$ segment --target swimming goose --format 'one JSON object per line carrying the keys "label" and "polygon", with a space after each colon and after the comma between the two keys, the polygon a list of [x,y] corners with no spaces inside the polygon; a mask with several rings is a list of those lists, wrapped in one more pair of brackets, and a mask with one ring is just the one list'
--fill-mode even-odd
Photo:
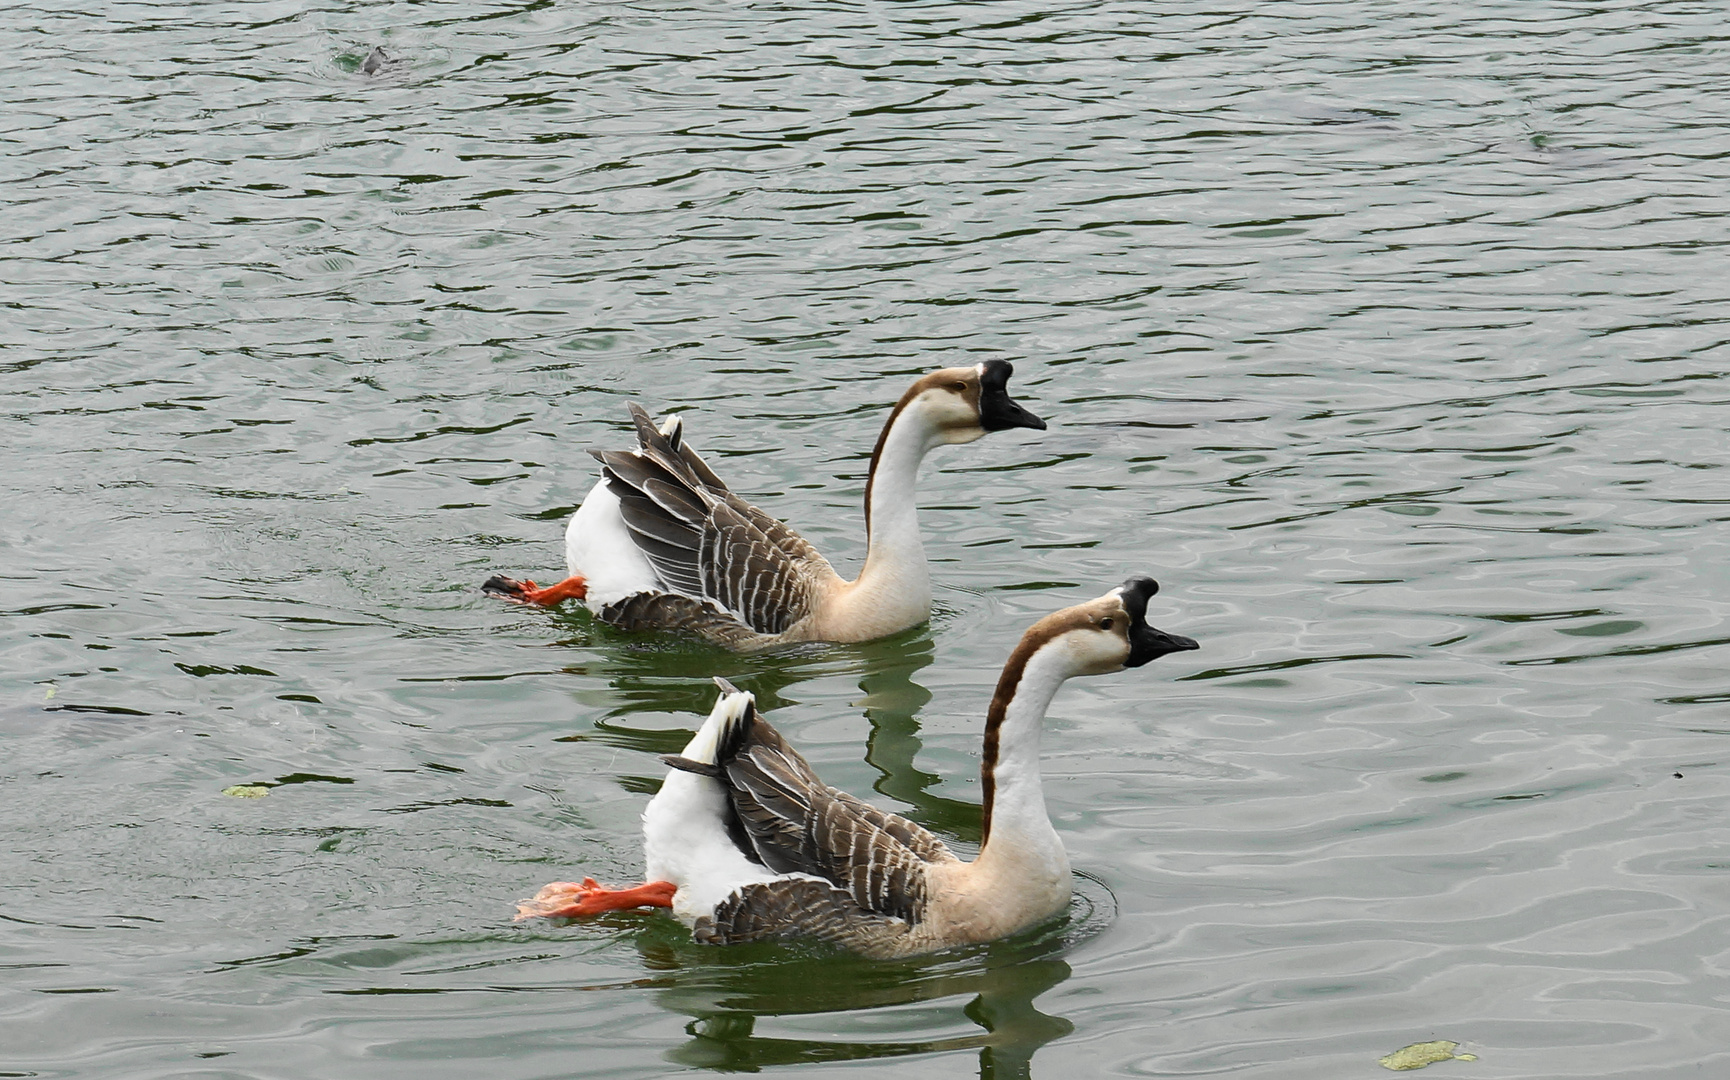
{"label": "swimming goose", "polygon": [[567,532],[568,578],[547,588],[494,576],[482,589],[514,600],[551,606],[567,599],[585,599],[601,620],[624,629],[682,629],[734,649],[754,649],[798,641],[861,642],[895,633],[928,619],[932,593],[914,505],[917,470],[925,454],[938,445],[972,442],[990,432],[1019,427],[1044,430],[1046,424],[1007,395],[1012,364],[992,359],[974,367],[936,370],[915,381],[892,410],[873,451],[866,491],[867,553],[858,578],[843,580],[826,559],[792,529],[732,493],[683,439],[681,420],[675,415],[658,429],[640,406],[630,405],[639,445],[632,451],[590,451],[602,462],[602,477],[573,516]]}
{"label": "swimming goose", "polygon": [[1048,615],[1026,631],[1003,670],[986,717],[981,770],[985,838],[975,860],[965,863],[925,828],[823,784],[809,765],[755,710],[753,698],[717,678],[723,696],[682,753],[664,758],[673,767],[643,815],[648,883],[616,891],[593,881],[551,883],[519,906],[518,919],[539,916],[574,917],[643,906],[669,907],[703,943],[727,944],[774,939],[810,938],[879,959],[906,956],[1005,937],[1064,912],[1072,892],[1068,858],[1044,807],[1038,761],[1041,724],[1050,701],[1066,679],[1138,666],[1167,653],[1198,648],[1196,641],[1149,627],[1144,611],[1158,584],[1138,576],[1097,599]]}

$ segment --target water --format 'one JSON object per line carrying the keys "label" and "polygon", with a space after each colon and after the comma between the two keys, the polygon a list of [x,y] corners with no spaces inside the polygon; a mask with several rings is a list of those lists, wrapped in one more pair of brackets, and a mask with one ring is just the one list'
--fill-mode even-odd
{"label": "water", "polygon": [[[624,1077],[783,1065],[801,1075],[1370,1077],[1399,1046],[1448,1038],[1479,1060],[1433,1064],[1437,1076],[1670,1078],[1715,1075],[1730,1056],[1725,648],[1726,144],[1716,103],[1730,86],[1720,8],[1703,3],[1278,4],[450,3],[12,4],[0,16],[5,455],[0,543],[0,1075],[79,1078]],[[991,948],[883,966],[780,949],[702,950],[656,918],[512,926],[511,901],[572,872],[623,881],[638,872],[636,815],[723,675],[754,691],[827,777],[967,843],[977,837],[977,733],[998,665],[1028,622],[1140,571],[1165,582],[1153,617],[1204,649],[1068,687],[1053,710],[1046,759],[1052,813],[1081,874],[1073,921]],[[686,411],[691,438],[740,489],[854,569],[866,458],[885,408],[915,372],[992,356],[1017,363],[1013,391],[1053,425],[934,454],[921,493],[940,610],[930,626],[885,642],[742,658],[489,602],[475,588],[490,572],[557,576],[562,523],[594,478],[585,448],[626,438],[625,400]],[[394,59],[375,75],[358,69],[377,44]]]}

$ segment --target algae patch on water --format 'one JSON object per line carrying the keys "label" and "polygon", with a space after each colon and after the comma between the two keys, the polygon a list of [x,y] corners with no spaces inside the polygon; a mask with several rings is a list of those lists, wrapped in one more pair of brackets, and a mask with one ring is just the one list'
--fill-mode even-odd
{"label": "algae patch on water", "polygon": [[1459,1043],[1446,1040],[1439,1040],[1409,1045],[1379,1059],[1379,1063],[1385,1068],[1395,1071],[1419,1069],[1440,1061],[1453,1060],[1473,1061],[1478,1059],[1472,1054],[1454,1054]]}
{"label": "algae patch on water", "polygon": [[270,792],[270,787],[263,785],[235,785],[223,789],[221,794],[232,797],[250,799],[265,798]]}

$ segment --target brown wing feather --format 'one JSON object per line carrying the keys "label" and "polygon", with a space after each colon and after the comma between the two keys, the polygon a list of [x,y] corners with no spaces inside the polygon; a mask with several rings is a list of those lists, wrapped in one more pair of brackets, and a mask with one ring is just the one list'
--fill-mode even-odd
{"label": "brown wing feather", "polygon": [[640,445],[636,451],[591,451],[602,462],[609,487],[620,499],[621,513],[628,530],[668,590],[710,603],[755,634],[780,635],[815,607],[818,585],[837,578],[829,563],[790,528],[733,494],[680,436],[676,445],[657,429],[646,412],[632,402],[630,409]]}
{"label": "brown wing feather", "polygon": [[730,648],[746,650],[765,647],[776,643],[773,637],[758,633],[712,603],[676,593],[662,592],[639,592],[600,608],[596,615],[603,621],[625,630],[661,630],[689,632]]}
{"label": "brown wing feather", "polygon": [[922,918],[927,900],[926,867],[931,863],[956,861],[943,842],[911,821],[880,810],[824,784],[803,758],[762,718],[756,716],[738,745],[723,747],[719,760],[735,810],[762,863],[779,873],[800,872],[821,877],[844,891],[855,905],[868,912],[916,923]]}
{"label": "brown wing feather", "polygon": [[908,932],[909,924],[902,919],[871,913],[859,907],[846,893],[827,883],[809,879],[790,879],[746,885],[735,891],[709,915],[698,917],[692,932],[697,941],[709,944],[732,944],[791,938],[820,941],[867,953],[881,951]]}
{"label": "brown wing feather", "polygon": [[911,820],[876,807],[840,790],[831,788],[838,801],[849,805],[852,812],[906,847],[926,863],[958,862],[958,858],[941,839]]}

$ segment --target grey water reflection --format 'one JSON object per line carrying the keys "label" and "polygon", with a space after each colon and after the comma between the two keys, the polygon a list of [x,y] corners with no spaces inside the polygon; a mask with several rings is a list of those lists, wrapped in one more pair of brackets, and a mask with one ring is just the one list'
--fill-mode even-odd
{"label": "grey water reflection", "polygon": [[880,641],[857,644],[804,643],[756,653],[735,653],[680,635],[665,633],[623,634],[581,612],[562,616],[583,631],[556,642],[556,647],[581,650],[582,659],[562,665],[561,672],[581,679],[584,686],[605,685],[608,691],[584,697],[600,706],[597,728],[604,732],[619,732],[618,722],[634,714],[651,712],[707,714],[715,698],[714,677],[721,677],[754,694],[761,709],[770,712],[797,704],[798,698],[787,693],[801,683],[862,670],[860,686],[872,700],[880,693],[910,711],[930,700],[930,692],[910,680],[913,672],[932,663],[935,648],[926,624]]}
{"label": "grey water reflection", "polygon": [[935,662],[935,645],[929,638],[907,644],[901,651],[885,654],[858,683],[866,696],[859,702],[870,725],[864,760],[882,774],[872,787],[879,793],[906,805],[896,811],[952,840],[978,843],[982,830],[979,805],[934,794],[929,790],[943,778],[920,768],[915,761],[923,747],[919,711],[932,700],[932,693],[913,679],[915,673]]}
{"label": "grey water reflection", "polygon": [[[1063,938],[1047,934],[1034,940],[1006,943],[964,958],[889,965],[825,956],[684,967],[685,951],[663,946],[643,948],[646,967],[673,972],[673,984],[654,995],[660,1007],[693,1017],[685,1029],[691,1040],[666,1052],[667,1059],[680,1064],[722,1071],[754,1070],[773,1065],[862,1060],[978,1049],[981,1079],[1029,1077],[1035,1051],[1074,1030],[1070,1020],[1040,1011],[1034,1000],[1071,977],[1071,965],[1051,954],[1063,947]],[[796,1018],[821,1016],[825,1030],[878,1037],[797,1037],[792,1034],[762,1034],[760,1024]],[[883,1039],[894,1026],[945,1029],[940,1033]],[[964,1034],[952,1031],[963,1019],[981,1030]]]}
{"label": "grey water reflection", "polygon": [[[763,654],[739,655],[666,634],[635,635],[564,669],[570,674],[607,683],[611,703],[585,722],[582,730],[556,738],[560,742],[591,742],[656,756],[679,751],[694,730],[694,723],[714,704],[713,677],[720,676],[755,695],[761,708],[769,713],[798,704],[789,691],[798,684],[849,669],[861,671],[858,684],[865,696],[856,702],[868,723],[864,760],[881,774],[873,784],[874,791],[902,804],[895,811],[953,840],[975,844],[981,836],[980,805],[931,793],[942,777],[919,767],[916,760],[922,749],[920,713],[934,695],[913,676],[936,661],[936,646],[926,625],[881,641],[850,645],[802,645]],[[690,714],[693,726],[659,729],[635,726],[629,718],[640,713]],[[565,640],[562,645],[586,644],[624,636],[580,614],[590,633]]]}

